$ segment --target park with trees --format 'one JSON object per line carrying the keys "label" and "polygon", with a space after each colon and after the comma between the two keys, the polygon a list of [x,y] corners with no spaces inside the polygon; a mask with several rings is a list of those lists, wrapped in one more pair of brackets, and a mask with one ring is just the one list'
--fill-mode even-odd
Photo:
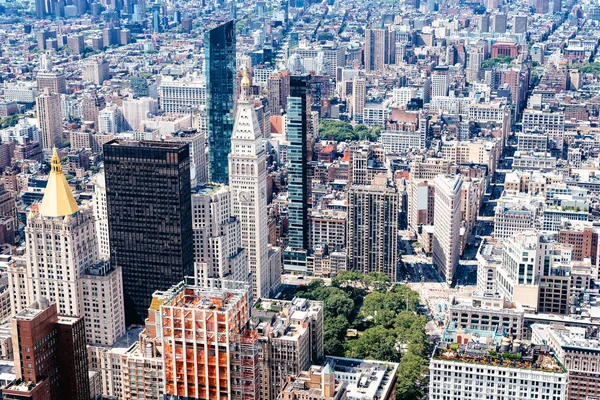
{"label": "park with trees", "polygon": [[419,294],[406,286],[392,283],[386,275],[379,273],[372,273],[365,275],[355,271],[341,271],[332,281],[332,286],[325,286],[323,280],[313,280],[309,285],[299,288],[294,295],[324,302],[324,343],[326,355],[395,362],[399,363],[397,386],[397,400],[415,400],[423,397],[424,379],[428,370],[428,356],[431,352],[425,329],[427,318],[417,312],[419,303]]}

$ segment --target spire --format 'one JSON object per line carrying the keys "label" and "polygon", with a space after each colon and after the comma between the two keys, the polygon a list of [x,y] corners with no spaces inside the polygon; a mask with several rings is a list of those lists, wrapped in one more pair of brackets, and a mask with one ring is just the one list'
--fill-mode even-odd
{"label": "spire", "polygon": [[250,77],[247,69],[242,70],[243,77],[241,81],[241,86],[240,101],[249,101],[250,97],[251,79]]}
{"label": "spire", "polygon": [[79,210],[79,208],[70,188],[63,173],[60,161],[56,148],[54,147],[51,162],[51,171],[48,180],[44,196],[38,210],[42,216],[51,217],[62,217],[73,214]]}

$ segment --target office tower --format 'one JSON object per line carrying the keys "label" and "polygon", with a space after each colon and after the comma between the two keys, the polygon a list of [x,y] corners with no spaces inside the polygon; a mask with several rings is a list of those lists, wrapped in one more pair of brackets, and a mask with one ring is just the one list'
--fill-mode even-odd
{"label": "office tower", "polygon": [[[85,314],[78,297],[78,282],[81,272],[98,261],[98,248],[92,210],[88,208],[79,208],[75,200],[63,173],[59,158],[55,149],[51,162],[51,171],[41,204],[33,206],[27,218],[26,235],[26,252],[29,276],[35,296],[43,296],[56,304],[57,311],[62,315],[78,316]],[[40,236],[46,240],[39,240]]]}
{"label": "office tower", "polygon": [[232,208],[231,191],[227,186],[212,184],[208,184],[195,188],[192,197],[192,208],[195,264],[195,276],[201,283],[207,278],[216,278],[244,282],[250,282],[247,251],[242,245],[240,220],[232,216]]}
{"label": "office tower", "polygon": [[[291,301],[281,301],[269,300],[267,304],[273,308],[281,311],[276,313],[264,310],[259,310],[259,315],[267,313],[268,319],[260,319],[256,329],[261,347],[261,400],[276,400],[289,376],[296,375],[310,367],[310,365],[321,361],[324,355],[323,345],[323,322],[324,308],[322,302],[300,298],[296,298]],[[293,332],[292,336],[285,333]]]}
{"label": "office tower", "polygon": [[552,3],[552,12],[555,13],[560,13],[562,10],[562,0],[553,0]]}
{"label": "office tower", "polygon": [[468,64],[467,71],[467,77],[466,75],[467,82],[471,83],[480,80],[481,70],[481,65],[484,59],[484,55],[480,48],[473,48],[469,54]]}
{"label": "office tower", "polygon": [[300,273],[306,273],[306,258],[308,247],[308,203],[307,150],[307,128],[308,124],[307,95],[309,76],[292,76],[290,80],[290,96],[287,100],[287,139],[289,143],[287,151],[288,167],[288,246],[284,252],[284,270]]}
{"label": "office tower", "polygon": [[66,94],[66,79],[64,73],[52,72],[39,72],[36,77],[36,81],[39,92],[43,92],[46,88],[51,93]]}
{"label": "office tower", "polygon": [[98,85],[102,85],[105,80],[109,79],[110,76],[109,71],[109,66],[108,61],[101,57],[95,57],[85,61],[83,65],[83,71],[82,78],[84,81]]}
{"label": "office tower", "polygon": [[375,71],[384,71],[388,65],[395,63],[395,32],[387,29],[367,29],[365,32],[365,51],[364,55],[366,72]]}
{"label": "office tower", "polygon": [[113,264],[123,268],[124,293],[127,324],[138,323],[144,319],[154,291],[167,288],[193,273],[193,242],[190,179],[189,145],[180,143],[113,140],[104,145],[104,153],[111,260]]}
{"label": "office tower", "polygon": [[13,341],[13,352],[17,379],[2,389],[3,398],[14,400],[30,399],[59,400],[88,400],[90,394],[84,324],[83,318],[59,316],[55,304],[42,297],[27,308],[19,312],[11,321],[11,330],[13,337],[19,339]]}
{"label": "office tower", "polygon": [[193,399],[259,400],[260,392],[259,354],[260,349],[256,333],[246,329],[249,319],[248,288],[228,289],[224,283],[222,288],[208,285],[196,286],[186,282],[173,287],[167,291],[155,293],[152,303],[161,307],[156,330],[162,332],[165,390],[166,397]]}
{"label": "office tower", "polygon": [[233,127],[233,116],[235,85],[236,43],[234,20],[232,20],[206,32],[204,38],[206,89],[207,97],[208,131],[209,159],[209,177],[212,182],[227,184],[229,180],[228,161],[228,156],[231,150],[231,138]]}
{"label": "office tower", "polygon": [[[541,398],[556,400],[566,400],[569,377],[567,369],[561,365],[547,346],[526,345],[517,340],[508,339],[496,330],[482,330],[459,327],[446,328],[442,336],[441,342],[435,349],[429,363],[430,378],[429,387],[430,398],[443,399],[448,393],[452,393],[451,398],[460,399],[490,398],[497,399],[518,399]],[[453,343],[459,343],[459,348],[454,350]]]}
{"label": "office tower", "polygon": [[287,98],[290,93],[290,75],[288,71],[281,71],[278,73],[272,74],[267,81],[267,89],[268,101],[271,115],[281,115],[286,110],[287,104]]}
{"label": "office tower", "polygon": [[441,66],[435,67],[431,78],[431,97],[440,96],[448,96],[449,89],[449,85],[448,66]]}
{"label": "office tower", "polygon": [[538,14],[547,14],[549,11],[549,0],[536,0],[535,3],[535,13]]}
{"label": "office tower", "polygon": [[513,23],[512,32],[515,34],[526,33],[527,31],[528,17],[525,15],[515,15],[513,18]]}
{"label": "office tower", "polygon": [[492,15],[493,23],[492,27],[494,33],[506,33],[507,21],[507,15],[504,13],[495,13]]}
{"label": "office tower", "polygon": [[433,246],[433,264],[437,269],[440,275],[445,278],[447,283],[451,283],[453,279],[455,270],[458,264],[460,247],[461,205],[461,195],[462,179],[458,176],[439,175],[435,178],[434,223]]}
{"label": "office tower", "polygon": [[390,184],[384,174],[378,174],[369,185],[354,185],[350,187],[348,195],[347,253],[348,257],[348,269],[355,270],[365,274],[372,272],[379,272],[388,276],[392,281],[396,281],[398,226],[398,217],[400,202],[399,194],[397,188]]}
{"label": "office tower", "polygon": [[181,79],[163,79],[158,87],[161,108],[164,112],[177,114],[186,113],[203,108],[207,105],[207,89],[206,82],[201,76],[195,75],[189,75]]}
{"label": "office tower", "polygon": [[62,146],[62,132],[63,128],[62,123],[60,95],[53,93],[51,94],[47,89],[44,93],[39,95],[36,100],[36,112],[41,133],[41,142],[43,149],[49,150],[56,146]]}
{"label": "office tower", "polygon": [[485,13],[478,16],[478,25],[480,32],[489,32],[489,30],[490,18],[488,13]]}
{"label": "office tower", "polygon": [[241,83],[241,93],[237,103],[237,110],[231,143],[231,152],[229,156],[229,180],[232,193],[232,215],[238,218],[241,224],[241,233],[242,246],[247,250],[249,270],[252,275],[253,290],[254,298],[268,297],[271,290],[269,268],[266,185],[266,152],[262,143],[262,135],[250,93],[251,83],[246,70]]}
{"label": "office tower", "polygon": [[80,290],[82,294],[81,304],[85,311],[85,321],[86,327],[85,332],[87,343],[95,345],[111,346],[126,332],[125,325],[122,271],[120,267],[111,265],[109,261],[102,261],[97,264],[86,269],[79,280]]}
{"label": "office tower", "polygon": [[363,119],[363,113],[366,100],[366,80],[363,78],[355,77],[352,82],[352,119],[358,123],[362,123]]}
{"label": "office tower", "polygon": [[127,130],[140,130],[140,125],[142,121],[152,115],[156,115],[158,111],[158,100],[148,97],[141,97],[143,98],[134,99],[130,98],[123,101],[122,106],[123,124],[123,128]]}

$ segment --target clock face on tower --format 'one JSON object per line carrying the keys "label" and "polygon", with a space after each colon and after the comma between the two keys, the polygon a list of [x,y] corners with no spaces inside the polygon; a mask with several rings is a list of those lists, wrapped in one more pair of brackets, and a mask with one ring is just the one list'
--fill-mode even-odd
{"label": "clock face on tower", "polygon": [[240,201],[244,201],[244,202],[248,201],[248,193],[244,191],[240,191],[239,193],[239,197]]}

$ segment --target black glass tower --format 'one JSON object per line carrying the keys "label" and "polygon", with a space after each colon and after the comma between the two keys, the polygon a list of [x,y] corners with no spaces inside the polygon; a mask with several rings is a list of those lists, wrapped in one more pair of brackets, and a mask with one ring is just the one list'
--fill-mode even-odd
{"label": "black glass tower", "polygon": [[113,140],[104,145],[104,156],[109,236],[111,251],[111,262],[122,267],[126,320],[126,324],[143,323],[154,291],[168,288],[194,273],[193,237],[192,224],[189,145],[175,142],[157,142]]}
{"label": "black glass tower", "polygon": [[234,21],[231,20],[206,32],[204,37],[207,105],[209,157],[209,175],[212,182],[228,184],[228,158],[231,148],[231,138],[234,121],[233,114],[236,73],[236,50],[235,27]]}
{"label": "black glass tower", "polygon": [[307,94],[310,75],[290,76],[290,95],[287,99],[287,137],[289,144],[287,152],[288,164],[288,191],[289,195],[288,208],[288,244],[284,252],[284,270],[301,274],[307,271],[306,259],[308,247],[308,196],[307,153],[307,137],[308,115]]}

